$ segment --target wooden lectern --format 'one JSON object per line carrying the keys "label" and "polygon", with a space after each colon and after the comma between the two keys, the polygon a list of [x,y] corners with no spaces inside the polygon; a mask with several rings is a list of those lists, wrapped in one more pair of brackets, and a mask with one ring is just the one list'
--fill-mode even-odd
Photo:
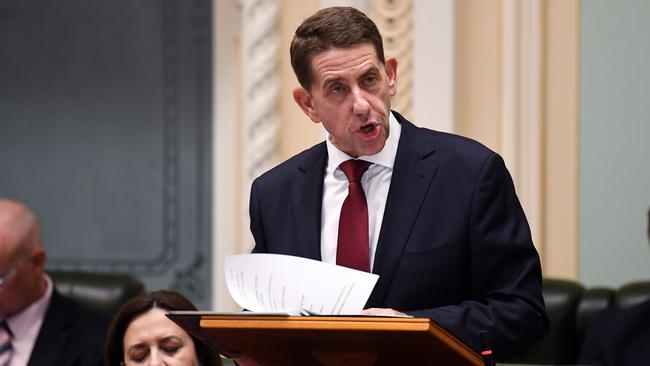
{"label": "wooden lectern", "polygon": [[406,318],[351,316],[290,316],[268,315],[221,315],[202,312],[172,312],[168,316],[195,337],[226,356],[231,357],[245,355],[265,366],[281,365],[318,366],[337,366],[348,365],[361,366],[430,365],[453,366],[484,366],[481,357],[428,318]]}

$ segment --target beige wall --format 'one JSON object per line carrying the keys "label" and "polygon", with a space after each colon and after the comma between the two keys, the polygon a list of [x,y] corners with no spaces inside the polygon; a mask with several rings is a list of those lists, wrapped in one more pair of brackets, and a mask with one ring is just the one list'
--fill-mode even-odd
{"label": "beige wall", "polygon": [[454,97],[455,113],[455,131],[459,134],[478,140],[494,150],[500,151],[501,91],[500,61],[501,57],[501,25],[500,21],[501,9],[499,0],[486,0],[482,1],[464,0],[457,0],[456,4],[455,29],[455,93]]}
{"label": "beige wall", "polygon": [[279,161],[283,161],[323,139],[323,131],[320,125],[313,122],[304,115],[293,99],[291,91],[299,85],[290,65],[289,48],[296,27],[307,17],[315,12],[319,7],[319,0],[304,0],[298,1],[282,0],[280,8],[279,31],[280,45],[279,49],[280,53],[279,61],[280,71],[279,120],[281,121],[279,127],[279,138],[277,152]]}
{"label": "beige wall", "polygon": [[[457,133],[479,140],[501,154],[509,148],[504,138],[509,132],[503,117],[507,113],[506,88],[513,87],[515,92],[513,109],[520,111],[526,107],[525,95],[532,91],[540,108],[530,108],[528,112],[534,112],[540,127],[539,131],[517,139],[514,154],[516,158],[527,153],[532,139],[541,147],[533,153],[533,163],[538,165],[539,179],[526,186],[527,160],[519,166],[509,166],[523,204],[533,228],[538,227],[536,246],[540,252],[545,276],[577,279],[578,271],[578,116],[579,2],[575,0],[538,1],[537,15],[540,22],[538,49],[527,54],[522,45],[527,39],[519,42],[512,51],[506,41],[512,35],[503,33],[507,23],[508,6],[519,9],[520,4],[505,0],[487,0],[478,2],[470,0],[457,0],[456,5],[455,99],[456,129]],[[523,60],[538,53],[539,75],[527,75],[525,66],[515,76],[514,85],[509,87],[503,66],[509,51],[519,55]],[[519,31],[529,26],[527,14],[515,19]],[[523,121],[518,121],[512,134],[521,134],[526,128]],[[537,206],[525,200],[539,199]],[[527,81],[539,76],[538,83]],[[524,110],[521,114],[522,120],[527,117]],[[516,34],[520,39],[526,35]]]}
{"label": "beige wall", "polygon": [[578,1],[553,0],[548,2],[545,15],[546,38],[545,43],[546,54],[544,59],[546,87],[544,107],[544,149],[545,153],[544,168],[544,225],[545,251],[543,266],[547,276],[577,279],[579,267],[578,209],[579,197],[578,189],[579,108],[579,29],[580,7]]}

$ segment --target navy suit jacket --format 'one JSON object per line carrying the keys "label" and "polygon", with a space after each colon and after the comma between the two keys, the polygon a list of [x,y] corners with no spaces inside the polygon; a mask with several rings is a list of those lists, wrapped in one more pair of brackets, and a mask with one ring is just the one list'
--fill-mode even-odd
{"label": "navy suit jacket", "polygon": [[[546,332],[548,323],[541,294],[541,272],[539,258],[531,239],[528,223],[515,193],[513,183],[501,157],[475,141],[455,135],[418,128],[393,111],[402,129],[372,271],[380,276],[366,307],[392,308],[415,316],[431,318],[479,352],[482,347],[480,331],[487,331],[498,359],[511,354],[540,339]],[[295,156],[259,177],[252,185],[250,204],[251,230],[255,240],[253,252],[285,254],[320,260],[321,213],[324,173],[327,161],[327,148],[323,142]]]}
{"label": "navy suit jacket", "polygon": [[582,349],[580,360],[580,364],[591,365],[632,366],[648,365],[650,361],[650,299],[640,304],[626,309],[615,307],[606,309],[595,315],[588,330]]}
{"label": "navy suit jacket", "polygon": [[104,343],[110,320],[109,318],[85,307],[61,295],[54,289],[49,306],[47,310],[27,366],[103,366]]}

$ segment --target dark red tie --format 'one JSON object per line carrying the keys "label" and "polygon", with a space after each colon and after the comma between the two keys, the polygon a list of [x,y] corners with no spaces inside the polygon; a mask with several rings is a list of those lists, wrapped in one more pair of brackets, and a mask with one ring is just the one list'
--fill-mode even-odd
{"label": "dark red tie", "polygon": [[338,236],[337,259],[337,264],[347,267],[368,272],[370,271],[369,248],[368,209],[365,195],[360,181],[362,176],[369,166],[369,162],[361,160],[347,160],[339,166],[346,176],[349,182],[348,191],[348,195],[343,203],[340,216]]}

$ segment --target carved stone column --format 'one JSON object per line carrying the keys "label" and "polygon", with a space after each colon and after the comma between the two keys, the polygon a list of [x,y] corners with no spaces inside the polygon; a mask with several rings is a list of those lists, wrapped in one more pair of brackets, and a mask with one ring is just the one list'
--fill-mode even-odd
{"label": "carved stone column", "polygon": [[372,0],[371,15],[383,37],[384,45],[384,52],[386,57],[395,56],[399,62],[398,69],[398,93],[392,100],[391,107],[404,115],[408,118],[411,118],[412,99],[413,71],[412,48],[413,50],[413,23],[412,10],[413,8],[411,0]]}
{"label": "carved stone column", "polygon": [[[242,222],[248,223],[248,202],[251,183],[258,176],[276,164],[277,126],[278,122],[276,113],[278,93],[278,82],[276,73],[278,61],[277,17],[278,7],[276,0],[244,0],[242,12],[242,57],[243,67],[242,110],[243,123],[242,138],[243,164],[241,185],[243,193],[242,198]],[[247,246],[252,246],[252,241],[247,224],[242,226],[243,240],[249,242]],[[245,248],[248,243],[241,243]]]}

